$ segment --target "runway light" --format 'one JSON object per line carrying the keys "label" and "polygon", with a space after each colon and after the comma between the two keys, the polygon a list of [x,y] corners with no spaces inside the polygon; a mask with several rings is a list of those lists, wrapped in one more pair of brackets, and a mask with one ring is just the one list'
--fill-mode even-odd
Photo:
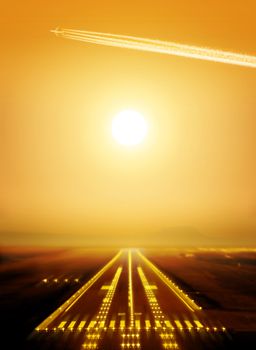
{"label": "runway light", "polygon": [[81,287],[78,292],[74,294],[67,300],[62,304],[62,306],[57,309],[38,326],[39,327],[43,329],[47,327],[59,316],[62,311],[68,311],[68,309],[72,307],[82,296],[85,292],[87,290],[95,283],[95,281],[106,272],[120,256],[122,254],[122,250],[120,250],[107,264],[103,266],[103,268]]}

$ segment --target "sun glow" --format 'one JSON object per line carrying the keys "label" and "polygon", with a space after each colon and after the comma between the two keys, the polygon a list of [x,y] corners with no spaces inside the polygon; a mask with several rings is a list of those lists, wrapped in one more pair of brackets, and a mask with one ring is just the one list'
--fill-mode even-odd
{"label": "sun glow", "polygon": [[112,135],[115,140],[122,145],[127,146],[134,146],[142,142],[146,136],[148,131],[148,126],[145,120],[142,115],[138,112],[133,110],[124,110],[117,114],[117,116],[113,119],[112,124]]}

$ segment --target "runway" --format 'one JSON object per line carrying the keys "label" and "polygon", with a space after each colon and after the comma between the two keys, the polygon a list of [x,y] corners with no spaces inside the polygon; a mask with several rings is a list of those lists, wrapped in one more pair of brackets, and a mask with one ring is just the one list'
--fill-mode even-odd
{"label": "runway", "polygon": [[166,276],[157,266],[139,251],[128,249],[119,252],[74,294],[36,328],[34,337],[40,337],[41,348],[64,349],[100,349],[104,350],[121,349],[209,349],[217,343],[221,342],[226,333],[225,327],[219,322],[208,318],[207,313]]}

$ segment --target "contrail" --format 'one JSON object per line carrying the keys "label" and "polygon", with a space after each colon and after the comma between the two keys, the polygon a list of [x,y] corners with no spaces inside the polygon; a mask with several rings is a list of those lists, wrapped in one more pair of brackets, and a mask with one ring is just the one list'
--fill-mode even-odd
{"label": "contrail", "polygon": [[56,28],[58,29],[52,30],[56,35],[65,38],[90,43],[115,47],[118,47],[165,54],[185,57],[224,63],[255,68],[256,68],[256,56],[242,54],[231,52],[200,47],[187,45],[171,42],[128,36],[96,32]]}

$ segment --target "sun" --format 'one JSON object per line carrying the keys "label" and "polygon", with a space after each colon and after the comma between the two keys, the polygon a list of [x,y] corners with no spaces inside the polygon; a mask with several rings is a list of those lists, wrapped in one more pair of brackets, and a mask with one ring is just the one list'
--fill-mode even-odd
{"label": "sun", "polygon": [[116,115],[112,122],[112,136],[119,144],[130,147],[137,145],[142,142],[145,138],[148,132],[148,125],[146,121],[142,115],[138,112],[134,110],[123,110]]}

